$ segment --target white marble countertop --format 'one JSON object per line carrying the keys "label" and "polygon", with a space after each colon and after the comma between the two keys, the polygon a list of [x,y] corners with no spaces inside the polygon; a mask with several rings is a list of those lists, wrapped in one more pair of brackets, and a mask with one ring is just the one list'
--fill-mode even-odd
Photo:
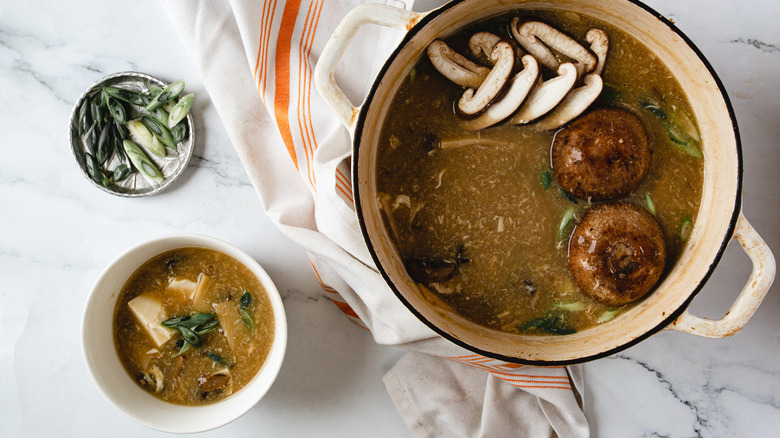
{"label": "white marble countertop", "polygon": [[[128,247],[152,237],[179,232],[203,233],[228,241],[246,250],[265,267],[282,292],[289,320],[289,346],[280,376],[265,398],[242,418],[209,434],[216,436],[370,436],[399,437],[411,435],[386,393],[380,378],[403,353],[400,349],[377,346],[366,331],[355,328],[328,300],[320,299],[320,290],[305,253],[280,234],[264,213],[194,67],[158,2],[148,0],[130,2],[0,0],[0,142],[0,333],[0,436],[144,436],[163,435],[138,425],[112,406],[89,379],[80,348],[80,327],[83,307],[91,286],[105,265]],[[780,426],[780,298],[776,284],[746,328],[730,339],[714,340],[664,331],[615,356],[586,364],[586,412],[594,437],[672,437],[777,436]],[[160,195],[142,199],[115,198],[96,189],[79,173],[69,150],[67,128],[71,107],[85,88],[104,75],[125,70],[143,71],[170,81],[185,78],[188,91],[197,95],[194,111],[197,141],[192,162],[181,180]],[[780,249],[778,225],[780,179],[778,141],[780,137],[780,13],[774,0],[739,2],[728,0],[647,0],[647,4],[676,22],[707,56],[729,92],[741,130],[744,156],[744,213],[772,248]],[[738,245],[731,245],[716,272],[690,308],[703,317],[721,317],[749,276],[751,264]],[[422,10],[441,2],[418,0],[415,9]]]}

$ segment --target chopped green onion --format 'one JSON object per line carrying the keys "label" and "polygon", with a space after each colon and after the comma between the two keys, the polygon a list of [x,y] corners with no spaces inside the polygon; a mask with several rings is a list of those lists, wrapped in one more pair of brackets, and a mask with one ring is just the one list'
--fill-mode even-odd
{"label": "chopped green onion", "polygon": [[241,318],[244,323],[247,327],[249,331],[252,331],[254,327],[254,319],[250,309],[249,308],[252,303],[252,296],[248,291],[244,291],[239,303],[240,309]]}
{"label": "chopped green onion", "polygon": [[146,111],[151,111],[161,106],[170,100],[176,98],[181,92],[184,89],[185,83],[182,79],[173,83],[168,86],[160,93],[155,96],[152,100],[146,107]]}
{"label": "chopped green onion", "polygon": [[155,119],[160,122],[163,126],[167,126],[169,121],[169,115],[167,111],[162,108],[158,108],[156,109],[148,112]]}
{"label": "chopped green onion", "polygon": [[208,352],[206,352],[206,355],[214,362],[218,364],[226,367],[230,365],[229,364],[227,360],[218,355],[214,353]]}
{"label": "chopped green onion", "polygon": [[698,158],[703,158],[703,155],[700,149],[691,140],[687,140],[685,133],[681,132],[675,124],[664,123],[664,127],[666,128],[672,143],[688,155]]}
{"label": "chopped green onion", "polygon": [[153,185],[162,183],[165,178],[159,170],[136,144],[129,140],[123,140],[123,147],[128,157],[135,167],[148,182]]}
{"label": "chopped green onion", "polygon": [[597,320],[598,325],[599,324],[610,321],[611,320],[615,318],[621,311],[621,309],[613,309],[611,310],[607,310],[602,313]]}
{"label": "chopped green onion", "polygon": [[565,212],[562,218],[559,226],[558,231],[557,237],[559,241],[564,239],[565,232],[569,225],[575,217],[575,209],[572,207]]}
{"label": "chopped green onion", "polygon": [[182,335],[185,341],[196,347],[200,347],[202,344],[202,340],[194,331],[189,328],[185,326],[180,325],[176,327]]}
{"label": "chopped green onion", "polygon": [[417,74],[416,66],[410,70],[409,77],[410,82],[414,82]]}
{"label": "chopped green onion", "polygon": [[680,237],[682,241],[687,241],[691,235],[692,229],[693,224],[690,216],[686,215],[683,219],[680,226]]}
{"label": "chopped green onion", "polygon": [[104,94],[105,98],[105,102],[111,116],[117,123],[127,123],[127,112],[124,106],[121,102],[105,93]]}
{"label": "chopped green onion", "polygon": [[92,179],[96,182],[106,187],[111,183],[108,178],[103,172],[94,156],[88,153],[87,153],[85,157],[85,161],[87,172]]}
{"label": "chopped green onion", "polygon": [[553,305],[558,308],[568,311],[577,312],[581,311],[585,309],[585,304],[580,301],[571,301],[567,302],[553,302]]}
{"label": "chopped green onion", "polygon": [[564,190],[560,190],[561,195],[567,200],[572,203],[574,204],[578,204],[578,202],[576,198],[569,193]]}
{"label": "chopped green onion", "polygon": [[702,141],[701,137],[697,128],[690,115],[683,109],[675,105],[672,105],[672,119],[675,124],[677,124],[689,139],[698,144]]}
{"label": "chopped green onion", "polygon": [[613,101],[617,100],[621,98],[623,93],[622,92],[617,85],[606,82],[604,82],[601,94],[599,95],[599,99],[607,101]]}
{"label": "chopped green onion", "polygon": [[167,123],[168,128],[172,129],[182,120],[186,117],[189,111],[194,100],[194,94],[188,94],[179,99],[178,103],[171,109]]}
{"label": "chopped green onion", "polygon": [[566,335],[575,333],[578,331],[565,323],[565,312],[559,311],[552,311],[541,317],[533,319],[517,327],[519,331],[541,330],[556,335]]}
{"label": "chopped green onion", "polygon": [[187,123],[180,123],[175,125],[171,132],[174,142],[177,144],[181,142],[185,139],[187,132]]}
{"label": "chopped green onion", "polygon": [[656,215],[656,207],[653,199],[651,196],[650,192],[646,192],[645,195],[645,199],[647,207],[648,210],[651,214]]}
{"label": "chopped green onion", "polygon": [[215,316],[214,319],[204,323],[193,330],[199,335],[203,335],[208,333],[214,330],[219,325],[219,321]]}
{"label": "chopped green onion", "polygon": [[154,83],[148,83],[147,87],[152,98],[156,97],[162,93],[164,89],[164,88]]}
{"label": "chopped green onion", "polygon": [[149,116],[141,116],[142,123],[155,135],[165,146],[175,151],[177,148],[172,136],[169,130],[164,125],[154,118]]}
{"label": "chopped green onion", "polygon": [[544,190],[548,190],[551,184],[552,180],[550,169],[547,169],[540,174],[540,179],[542,186]]}
{"label": "chopped green onion", "polygon": [[247,308],[251,305],[252,301],[252,297],[250,293],[247,291],[245,291],[240,299],[240,308],[243,310]]}
{"label": "chopped green onion", "polygon": [[112,125],[108,124],[103,126],[101,131],[97,146],[97,160],[100,165],[103,166],[111,155],[113,151],[113,143],[110,138],[109,134]]}
{"label": "chopped green onion", "polygon": [[104,93],[116,99],[118,99],[134,105],[141,106],[145,106],[146,104],[143,94],[135,91],[123,88],[115,87],[103,87]]}
{"label": "chopped green onion", "polygon": [[[171,357],[176,357],[182,354],[188,350],[191,344],[183,339],[179,341],[181,342],[180,350],[175,354]],[[179,346],[179,342],[175,345]]]}
{"label": "chopped green onion", "polygon": [[123,180],[133,173],[133,169],[128,166],[124,164],[120,164],[114,169],[113,174],[113,180],[116,182]]}
{"label": "chopped green onion", "polygon": [[78,135],[83,136],[91,122],[90,117],[89,105],[86,99],[82,104],[79,110],[79,115],[77,129],[78,127]]}
{"label": "chopped green onion", "polygon": [[667,116],[666,114],[659,104],[648,99],[640,103],[640,106],[655,116],[662,120],[666,120]]}
{"label": "chopped green onion", "polygon": [[136,119],[127,123],[131,138],[136,142],[154,154],[161,157],[165,157],[167,154],[165,147],[161,144],[159,142],[155,143],[155,137],[145,124]]}

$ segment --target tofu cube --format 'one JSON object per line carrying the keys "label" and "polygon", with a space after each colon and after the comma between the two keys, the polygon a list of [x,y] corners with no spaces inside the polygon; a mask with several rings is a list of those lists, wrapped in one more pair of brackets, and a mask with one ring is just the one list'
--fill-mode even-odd
{"label": "tofu cube", "polygon": [[176,333],[172,329],[162,326],[161,322],[168,319],[164,307],[160,301],[146,294],[142,294],[128,302],[128,306],[139,324],[147,333],[154,344],[159,347],[166,343]]}

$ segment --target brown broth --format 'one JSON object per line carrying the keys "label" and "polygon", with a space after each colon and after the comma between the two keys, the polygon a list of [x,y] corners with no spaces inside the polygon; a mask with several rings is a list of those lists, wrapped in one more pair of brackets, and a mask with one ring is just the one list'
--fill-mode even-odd
{"label": "brown broth", "polygon": [[[555,133],[537,131],[532,124],[525,126],[497,125],[474,133],[465,129],[452,107],[464,90],[441,76],[424,55],[395,94],[383,127],[379,145],[377,187],[390,234],[402,259],[454,259],[460,250],[470,261],[460,264],[454,278],[429,287],[460,314],[480,324],[506,332],[524,331],[534,320],[556,312],[564,317],[566,326],[578,331],[591,327],[614,309],[588,298],[576,285],[567,266],[567,241],[573,226],[567,228],[566,239],[556,239],[563,212],[573,207],[579,219],[592,204],[585,200],[568,200],[554,180],[548,189],[542,188],[541,175],[550,168],[550,147]],[[648,98],[668,106],[675,105],[691,113],[683,91],[667,68],[641,44],[615,28],[579,14],[536,11],[522,19],[542,19],[584,44],[584,34],[593,26],[607,31],[611,43],[602,79],[620,92],[619,99],[606,90],[592,108],[612,106],[625,107],[641,119],[653,151],[651,168],[645,180],[624,200],[644,206],[646,192],[653,198],[667,245],[667,270],[678,258],[683,244],[679,229],[686,216],[695,222],[702,190],[703,160],[687,155],[672,143],[661,119],[640,105]],[[445,41],[456,51],[467,55],[467,37],[484,29],[510,39],[508,28],[512,16],[505,16],[475,25]],[[439,146],[439,140],[480,137],[480,144],[444,149]],[[548,334],[533,329],[528,334]],[[623,311],[635,303],[616,310]]]}
{"label": "brown broth", "polygon": [[[183,248],[164,253],[147,262],[135,272],[123,287],[114,312],[114,341],[121,361],[127,372],[140,387],[162,400],[183,405],[203,405],[225,398],[239,390],[255,376],[266,359],[274,337],[274,316],[269,298],[262,284],[250,270],[228,255],[207,248]],[[202,336],[202,347],[191,347],[178,357],[173,357],[181,348],[182,335],[173,330],[171,339],[158,347],[130,309],[128,303],[140,295],[159,301],[164,308],[165,318],[200,313],[216,313],[220,320],[218,328]],[[203,274],[211,279],[196,300],[169,287],[173,280],[188,280],[196,283]],[[240,318],[240,300],[245,290],[252,295],[252,303],[248,308],[255,325],[251,330]],[[209,354],[216,355],[224,359],[227,365],[217,363]],[[160,375],[162,384],[158,387]]]}

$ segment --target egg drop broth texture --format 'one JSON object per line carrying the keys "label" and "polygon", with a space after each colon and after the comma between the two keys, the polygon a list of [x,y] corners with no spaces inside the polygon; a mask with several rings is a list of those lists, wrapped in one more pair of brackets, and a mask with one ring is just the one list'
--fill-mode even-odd
{"label": "egg drop broth texture", "polygon": [[[567,227],[563,239],[558,239],[558,228],[565,211],[573,207],[578,219],[594,203],[566,198],[554,180],[548,189],[543,188],[542,175],[550,169],[550,149],[555,132],[538,132],[533,125],[499,125],[476,132],[465,130],[453,107],[464,90],[442,77],[424,55],[411,71],[393,99],[381,133],[377,163],[377,187],[388,231],[402,259],[455,260],[459,251],[468,261],[459,265],[454,276],[430,289],[463,316],[487,327],[516,333],[533,320],[558,311],[568,327],[581,331],[596,324],[605,313],[616,309],[591,300],[577,286],[567,266],[568,237],[574,226]],[[645,194],[649,193],[656,205],[656,217],[663,231],[667,247],[667,270],[678,259],[683,243],[679,229],[687,216],[695,223],[703,182],[703,160],[687,155],[671,142],[662,120],[640,105],[649,99],[692,112],[675,78],[644,46],[609,25],[579,14],[538,11],[521,16],[521,21],[536,19],[549,23],[585,45],[584,34],[594,26],[606,31],[611,41],[602,79],[609,85],[591,108],[614,106],[628,109],[642,121],[652,149],[652,163],[647,177],[625,200],[646,207]],[[468,54],[468,37],[479,31],[489,31],[511,40],[509,14],[471,27],[445,40],[457,53]],[[481,139],[475,144],[443,149],[438,142],[455,139]],[[545,79],[554,74],[545,68]],[[563,310],[574,301],[573,310]],[[543,334],[533,330],[528,334]]]}
{"label": "egg drop broth texture", "polygon": [[[127,372],[140,387],[160,399],[181,405],[203,405],[222,399],[236,392],[253,379],[268,356],[274,336],[274,317],[270,300],[262,284],[250,270],[228,255],[207,248],[183,248],[164,253],[149,261],[136,271],[122,289],[114,314],[114,337],[116,349]],[[215,313],[214,306],[229,310],[233,318],[220,318],[219,328],[202,336],[203,346],[192,347],[178,357],[173,357],[181,348],[177,343],[183,337],[177,332],[163,346],[157,347],[129,309],[128,302],[143,294],[161,302],[168,318],[199,313]],[[179,293],[172,292],[169,287],[171,279],[188,279],[195,282],[202,275],[207,275],[211,280],[202,297],[195,302]],[[222,372],[226,367],[229,372],[229,387],[220,390],[204,391],[206,377]],[[238,310],[244,290],[252,295],[252,303],[248,308],[255,325],[250,331],[241,320]],[[154,382],[144,377],[152,373],[155,366],[163,376],[162,389],[158,391]],[[207,353],[216,354],[227,362],[227,366],[215,362]],[[228,332],[233,334],[233,348],[227,337]]]}

